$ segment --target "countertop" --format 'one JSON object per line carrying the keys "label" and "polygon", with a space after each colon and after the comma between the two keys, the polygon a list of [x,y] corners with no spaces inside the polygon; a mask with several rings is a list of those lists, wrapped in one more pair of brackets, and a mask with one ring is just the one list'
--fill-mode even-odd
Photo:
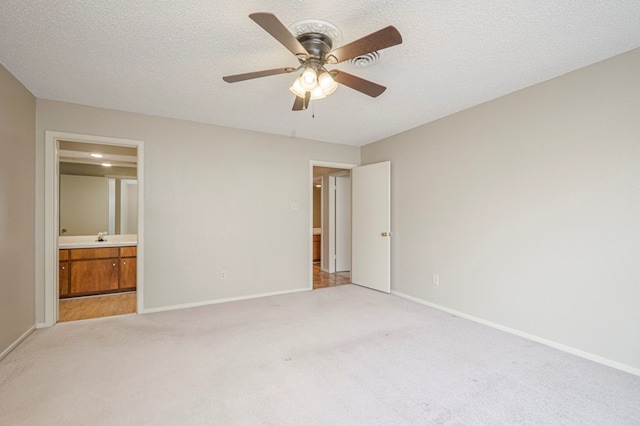
{"label": "countertop", "polygon": [[137,246],[137,235],[133,234],[129,234],[125,235],[105,235],[105,241],[99,242],[97,241],[97,236],[64,236],[58,237],[58,249],[65,249],[88,248],[114,247]]}

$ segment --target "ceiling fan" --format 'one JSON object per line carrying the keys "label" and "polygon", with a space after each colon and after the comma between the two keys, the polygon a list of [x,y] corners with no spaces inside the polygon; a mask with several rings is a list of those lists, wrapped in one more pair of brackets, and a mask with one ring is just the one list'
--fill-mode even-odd
{"label": "ceiling fan", "polygon": [[223,77],[224,81],[231,83],[274,75],[296,72],[303,70],[290,89],[296,96],[292,110],[297,111],[308,109],[310,100],[323,98],[334,92],[339,83],[372,97],[377,97],[385,91],[386,87],[337,69],[328,70],[324,67],[329,64],[337,64],[352,59],[358,58],[401,43],[403,38],[395,27],[389,26],[342,46],[332,49],[335,42],[335,32],[340,33],[336,27],[326,21],[315,21],[315,25],[303,26],[298,35],[294,35],[273,13],[253,13],[248,16],[296,56],[300,64],[298,67],[285,67],[233,75]]}

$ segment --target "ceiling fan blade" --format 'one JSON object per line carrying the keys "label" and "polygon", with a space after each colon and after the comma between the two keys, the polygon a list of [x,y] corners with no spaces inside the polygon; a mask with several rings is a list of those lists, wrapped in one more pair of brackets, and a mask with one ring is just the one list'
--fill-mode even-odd
{"label": "ceiling fan blade", "polygon": [[304,109],[307,109],[309,105],[311,97],[311,93],[312,92],[308,91],[306,93],[305,91],[304,105]]}
{"label": "ceiling fan blade", "polygon": [[294,103],[292,109],[294,111],[300,111],[305,109],[304,106],[304,99],[300,97],[296,96],[295,97]]}
{"label": "ceiling fan blade", "polygon": [[280,74],[289,73],[294,71],[297,69],[289,67],[284,68],[279,68],[246,73],[227,76],[224,76],[223,79],[226,82],[231,83],[263,77]]}
{"label": "ceiling fan blade", "polygon": [[304,98],[297,96],[296,96],[292,110],[295,111],[300,111],[305,110],[308,108],[311,96],[311,92],[307,91]]}
{"label": "ceiling fan blade", "polygon": [[337,70],[332,70],[328,72],[333,76],[334,81],[338,83],[349,87],[360,92],[372,97],[376,97],[382,94],[386,89],[386,87],[345,72]]}
{"label": "ceiling fan blade", "polygon": [[274,14],[263,12],[259,13],[253,13],[248,16],[296,56],[302,56],[307,59],[310,55],[307,51],[295,37]]}
{"label": "ceiling fan blade", "polygon": [[402,43],[402,38],[396,27],[389,26],[338,48],[332,51],[327,54],[327,60],[331,63],[338,63],[390,47]]}

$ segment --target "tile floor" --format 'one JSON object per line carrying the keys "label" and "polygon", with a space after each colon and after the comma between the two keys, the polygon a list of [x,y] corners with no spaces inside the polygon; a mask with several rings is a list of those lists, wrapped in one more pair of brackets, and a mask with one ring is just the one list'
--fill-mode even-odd
{"label": "tile floor", "polygon": [[313,287],[314,289],[330,287],[342,285],[349,284],[351,283],[350,272],[343,272],[331,273],[323,272],[320,267],[320,263],[313,263]]}

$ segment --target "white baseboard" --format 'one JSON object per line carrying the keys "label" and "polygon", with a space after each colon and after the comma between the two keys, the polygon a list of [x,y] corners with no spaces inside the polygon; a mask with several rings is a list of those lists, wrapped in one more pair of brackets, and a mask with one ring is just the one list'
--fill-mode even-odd
{"label": "white baseboard", "polygon": [[640,376],[640,369],[636,368],[593,354],[562,344],[511,328],[467,314],[396,291],[391,291],[392,294],[415,302],[436,309],[503,331],[534,341],[577,356],[583,358],[638,376]]}
{"label": "white baseboard", "polygon": [[15,341],[1,353],[0,354],[0,360],[2,359],[7,355],[24,340],[36,329],[35,325],[31,327],[24,333]]}
{"label": "white baseboard", "polygon": [[301,292],[311,290],[308,288],[304,288],[300,289],[290,290],[276,292],[257,294],[252,295],[205,301],[183,304],[174,305],[145,309],[140,313],[144,314],[183,309],[216,304],[238,301],[259,298],[280,295]]}

